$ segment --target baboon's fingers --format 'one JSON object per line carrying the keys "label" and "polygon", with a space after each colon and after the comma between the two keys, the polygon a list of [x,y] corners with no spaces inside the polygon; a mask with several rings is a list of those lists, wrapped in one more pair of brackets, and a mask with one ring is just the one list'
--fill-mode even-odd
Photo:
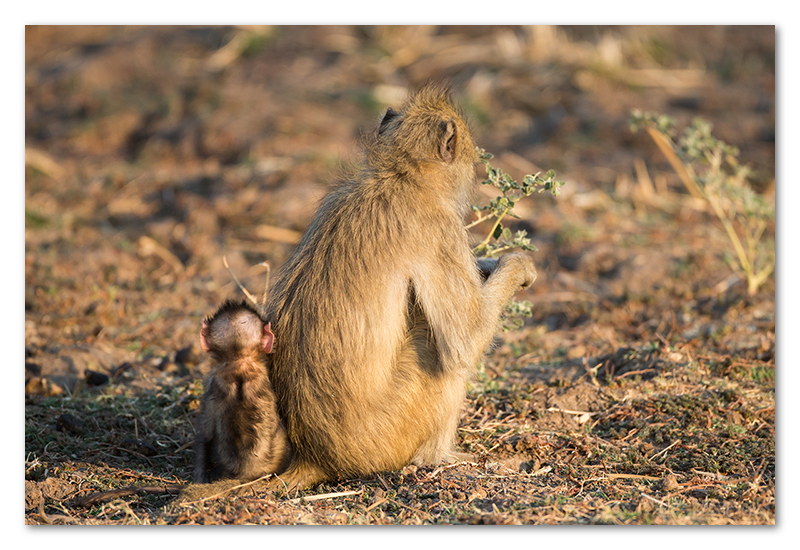
{"label": "baboon's fingers", "polygon": [[537,277],[537,272],[532,258],[526,254],[517,252],[513,252],[502,256],[496,271],[507,271],[516,275],[510,275],[512,279],[517,279],[520,289],[524,289],[533,284]]}

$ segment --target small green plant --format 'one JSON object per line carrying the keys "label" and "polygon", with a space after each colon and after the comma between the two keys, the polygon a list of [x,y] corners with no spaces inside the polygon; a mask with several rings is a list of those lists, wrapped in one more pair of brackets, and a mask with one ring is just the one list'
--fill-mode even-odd
{"label": "small green plant", "polygon": [[632,111],[631,117],[631,131],[637,131],[639,127],[645,128],[677,173],[691,195],[706,201],[722,225],[734,249],[736,260],[729,254],[724,258],[734,271],[743,274],[747,282],[748,294],[752,296],[774,271],[775,263],[775,242],[764,231],[775,218],[775,207],[754,191],[748,181],[751,170],[738,162],[739,149],[712,136],[712,124],[700,118],[696,118],[677,140],[672,140],[676,135],[675,122],[670,116]]}
{"label": "small green plant", "polygon": [[[512,235],[511,230],[502,223],[506,216],[518,218],[512,211],[518,200],[536,193],[550,192],[557,197],[560,193],[560,189],[566,182],[555,180],[555,171],[549,170],[542,178],[539,173],[524,176],[520,184],[508,174],[490,164],[493,155],[478,147],[479,158],[485,167],[487,179],[482,181],[482,185],[492,185],[502,193],[485,206],[472,205],[471,210],[478,214],[478,218],[465,226],[469,229],[486,221],[495,220],[485,239],[472,250],[477,257],[494,257],[503,252],[516,249],[528,251],[537,251],[536,247],[531,243],[526,231],[521,230]],[[530,301],[518,301],[513,298],[506,304],[502,328],[504,332],[521,327],[524,323],[523,319],[532,315]]]}
{"label": "small green plant", "polygon": [[481,182],[484,185],[491,185],[497,188],[503,194],[492,200],[487,206],[480,207],[476,205],[472,205],[472,211],[477,213],[482,212],[476,220],[467,225],[468,229],[477,225],[489,219],[494,218],[495,222],[486,238],[473,249],[476,255],[486,257],[493,257],[501,252],[517,248],[530,251],[537,251],[536,247],[531,244],[525,231],[518,231],[512,236],[511,231],[502,225],[502,221],[506,215],[518,218],[512,211],[517,202],[522,198],[532,194],[549,191],[555,196],[560,195],[560,188],[566,183],[555,180],[555,170],[549,170],[543,178],[538,174],[524,176],[521,184],[517,183],[511,176],[500,169],[492,166],[489,161],[494,156],[479,147],[478,151],[481,161],[485,167],[487,179]]}

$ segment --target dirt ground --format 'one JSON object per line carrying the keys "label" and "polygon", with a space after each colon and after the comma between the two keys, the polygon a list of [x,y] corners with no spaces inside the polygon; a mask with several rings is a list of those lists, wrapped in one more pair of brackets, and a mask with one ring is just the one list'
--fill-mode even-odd
{"label": "dirt ground", "polygon": [[[25,39],[25,524],[775,524],[775,282],[771,276],[753,297],[725,260],[732,247],[716,218],[688,195],[679,178],[645,132],[632,133],[627,118],[632,109],[670,114],[683,126],[699,115],[713,123],[715,136],[740,148],[742,161],[754,167],[753,187],[775,203],[775,31],[773,27],[27,27]],[[270,494],[255,488],[248,494],[177,504],[174,493],[191,479],[193,424],[209,365],[198,346],[199,321],[225,299],[242,295],[221,262],[223,255],[251,293],[258,294],[264,284],[263,260],[276,272],[290,254],[339,164],[358,161],[358,141],[409,88],[446,78],[471,118],[478,142],[514,177],[551,168],[567,183],[560,198],[540,195],[520,201],[512,228],[529,231],[540,278],[518,297],[534,303],[523,329],[500,334],[472,383],[459,430],[459,446],[476,455],[476,461],[388,472],[374,477],[330,483],[299,494]],[[476,185],[475,203],[485,204],[495,195]],[[150,490],[107,493],[134,486]],[[476,241],[489,229],[477,226]]]}

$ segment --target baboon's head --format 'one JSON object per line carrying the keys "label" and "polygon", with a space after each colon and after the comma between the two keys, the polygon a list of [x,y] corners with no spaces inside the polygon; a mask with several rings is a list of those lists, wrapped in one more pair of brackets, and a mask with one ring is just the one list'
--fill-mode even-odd
{"label": "baboon's head", "polygon": [[468,123],[464,114],[453,102],[447,89],[437,85],[429,85],[412,95],[399,111],[389,108],[382,119],[377,131],[375,152],[383,160],[394,159],[395,165],[404,164],[409,168],[432,168],[449,172],[462,172],[467,167],[474,172],[474,167],[478,159]]}
{"label": "baboon's head", "polygon": [[239,303],[228,301],[211,317],[203,320],[200,336],[201,347],[204,351],[212,354],[220,360],[226,360],[245,355],[252,355],[261,351],[271,353],[274,337],[270,329],[270,323],[266,323],[258,311],[245,302]]}

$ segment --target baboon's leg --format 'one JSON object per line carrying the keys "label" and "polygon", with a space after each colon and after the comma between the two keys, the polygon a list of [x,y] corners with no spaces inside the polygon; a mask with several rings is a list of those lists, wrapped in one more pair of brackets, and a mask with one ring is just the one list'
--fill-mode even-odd
{"label": "baboon's leg", "polygon": [[[422,444],[413,460],[414,464],[428,464],[453,460],[457,426],[463,406],[466,380],[495,333],[502,308],[514,292],[533,283],[536,273],[532,260],[527,256],[520,254],[508,254],[496,262],[486,261],[478,264],[478,268],[492,271],[483,285],[475,272],[459,276],[445,270],[420,269],[413,282],[427,323],[433,336],[427,346],[435,346],[441,366],[440,379],[436,380],[427,396],[421,398],[438,400],[438,423],[432,435]],[[454,258],[453,265],[464,265],[466,269],[475,269],[474,265],[467,261],[459,263]],[[464,282],[473,286],[464,288]],[[429,289],[440,289],[436,293]]]}

